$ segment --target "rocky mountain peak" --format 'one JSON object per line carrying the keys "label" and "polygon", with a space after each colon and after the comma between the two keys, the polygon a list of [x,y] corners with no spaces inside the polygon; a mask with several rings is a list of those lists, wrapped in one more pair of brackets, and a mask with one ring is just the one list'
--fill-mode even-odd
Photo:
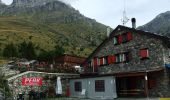
{"label": "rocky mountain peak", "polygon": [[12,5],[17,6],[28,6],[32,7],[35,6],[43,5],[49,2],[55,1],[59,1],[57,0],[13,0],[13,1]]}
{"label": "rocky mountain peak", "polygon": [[140,28],[137,28],[142,30],[151,32],[156,33],[163,35],[168,36],[170,37],[170,11],[167,11],[158,15],[152,20],[148,23],[144,25],[139,27]]}

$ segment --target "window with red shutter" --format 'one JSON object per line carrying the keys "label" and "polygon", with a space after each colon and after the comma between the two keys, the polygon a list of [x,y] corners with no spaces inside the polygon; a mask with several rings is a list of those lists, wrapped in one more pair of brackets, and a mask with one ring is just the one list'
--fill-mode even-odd
{"label": "window with red shutter", "polygon": [[140,58],[142,59],[149,58],[149,51],[146,47],[146,49],[141,49],[140,52]]}
{"label": "window with red shutter", "polygon": [[133,33],[129,32],[127,34],[127,41],[133,40],[132,39],[132,34]]}
{"label": "window with red shutter", "polygon": [[104,57],[100,58],[100,66],[104,65],[103,64],[103,58]]}
{"label": "window with red shutter", "polygon": [[115,55],[114,58],[111,59],[114,59],[115,63],[125,63],[129,62],[132,58],[132,56],[130,52],[123,52],[125,53],[120,53]]}

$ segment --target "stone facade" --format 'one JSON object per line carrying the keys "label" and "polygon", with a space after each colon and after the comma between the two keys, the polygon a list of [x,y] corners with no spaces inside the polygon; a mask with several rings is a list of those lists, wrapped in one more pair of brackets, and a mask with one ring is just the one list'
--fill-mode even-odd
{"label": "stone facade", "polygon": [[[152,33],[140,31],[122,26],[118,26],[111,34],[109,38],[104,41],[93,53],[87,60],[87,62],[96,57],[98,58],[106,56],[113,55],[120,53],[126,52],[130,52],[132,57],[130,61],[125,63],[118,63],[110,64],[102,66],[98,66],[98,73],[101,74],[121,73],[126,72],[136,72],[154,70],[159,68],[164,69],[164,73],[163,71],[162,73],[152,76],[156,78],[156,87],[153,87],[155,88],[149,90],[149,96],[158,97],[170,97],[170,93],[167,92],[170,91],[170,79],[169,70],[165,68],[165,64],[170,64],[169,49],[167,41],[165,42],[164,38],[161,36],[156,35]],[[113,41],[115,41],[113,37],[122,34],[126,32],[131,32],[132,34],[133,39],[131,41],[117,45],[114,45]],[[147,59],[141,60],[140,55],[140,50],[146,48],[147,48],[149,52],[149,58]],[[93,71],[93,67],[88,66],[86,69],[87,72],[91,72]],[[169,40],[168,41],[170,44]]]}

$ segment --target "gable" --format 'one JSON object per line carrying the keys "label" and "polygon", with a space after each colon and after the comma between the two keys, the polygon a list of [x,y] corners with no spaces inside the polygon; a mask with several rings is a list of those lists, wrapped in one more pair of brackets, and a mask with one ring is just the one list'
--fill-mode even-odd
{"label": "gable", "polygon": [[117,26],[117,28],[116,28],[111,32],[110,37],[107,37],[94,51],[86,60],[84,63],[87,62],[94,57],[95,57],[98,52],[103,48],[107,47],[107,45],[108,43],[113,41],[113,39],[115,36],[119,36],[125,33],[130,32],[133,34],[136,33],[134,34],[139,34],[139,35],[154,39],[156,39],[162,41],[163,41],[164,44],[169,45],[170,45],[170,39],[168,37],[162,36],[148,32],[143,32],[145,31],[138,30],[131,28],[130,28],[123,26],[119,26],[121,25]]}

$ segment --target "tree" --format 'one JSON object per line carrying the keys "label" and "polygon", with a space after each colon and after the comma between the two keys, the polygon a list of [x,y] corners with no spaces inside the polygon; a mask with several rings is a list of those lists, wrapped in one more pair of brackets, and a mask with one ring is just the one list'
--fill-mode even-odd
{"label": "tree", "polygon": [[9,57],[7,58],[12,57],[17,57],[18,55],[17,49],[15,45],[13,43],[6,45],[6,46],[3,51],[3,56],[5,57]]}
{"label": "tree", "polygon": [[38,56],[37,59],[41,61],[45,60],[49,62],[50,63],[52,63],[54,59],[54,57],[59,56],[64,54],[65,52],[64,48],[61,46],[57,46],[59,45],[55,46],[55,49],[51,51],[41,51]]}
{"label": "tree", "polygon": [[55,48],[54,52],[54,56],[59,56],[64,54],[65,52],[64,48],[62,46],[56,45]]}
{"label": "tree", "polygon": [[28,43],[24,41],[24,42],[21,43],[18,48],[19,50],[19,54],[21,55],[18,55],[22,58],[33,59],[36,57],[35,50],[35,46],[32,42],[28,42]]}

